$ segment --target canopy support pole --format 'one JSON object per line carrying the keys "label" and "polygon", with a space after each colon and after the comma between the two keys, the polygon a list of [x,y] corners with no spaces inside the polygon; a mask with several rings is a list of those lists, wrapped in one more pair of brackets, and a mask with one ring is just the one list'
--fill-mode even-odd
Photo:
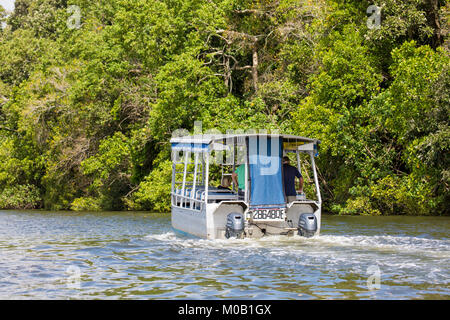
{"label": "canopy support pole", "polygon": [[209,184],[209,152],[204,153],[204,154],[206,157],[206,162],[205,167],[206,165],[205,180],[205,204],[209,203],[208,202]]}
{"label": "canopy support pole", "polygon": [[314,157],[313,152],[309,152],[311,161],[311,165],[313,170],[314,180],[316,188],[317,196],[319,203],[322,203],[321,195],[320,190],[317,173]]}
{"label": "canopy support pole", "polygon": [[[187,151],[185,151],[185,159],[184,168],[183,179],[181,195],[184,197],[185,195],[185,189],[187,173],[188,162],[188,158],[190,155],[191,154]],[[183,206],[184,202],[185,202],[183,197],[182,199],[181,206]]]}

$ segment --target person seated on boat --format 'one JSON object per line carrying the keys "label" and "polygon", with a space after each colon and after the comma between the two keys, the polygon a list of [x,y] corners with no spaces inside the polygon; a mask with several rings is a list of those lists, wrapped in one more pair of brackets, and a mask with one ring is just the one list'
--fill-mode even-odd
{"label": "person seated on boat", "polygon": [[238,188],[238,194],[240,195],[244,195],[245,187],[245,164],[240,164],[242,165],[238,166],[232,174],[232,179],[236,187],[237,186]]}
{"label": "person seated on boat", "polygon": [[229,176],[223,176],[221,180],[221,185],[218,186],[218,189],[221,190],[227,190],[231,191],[230,187],[231,183],[231,180]]}
{"label": "person seated on boat", "polygon": [[299,188],[298,192],[303,194],[303,183],[304,181],[302,176],[298,169],[291,165],[290,164],[290,159],[286,156],[284,156],[282,161],[283,165],[283,173],[284,189],[286,197],[288,202],[292,202],[296,200],[297,190],[296,192],[295,178],[297,177],[299,181]]}

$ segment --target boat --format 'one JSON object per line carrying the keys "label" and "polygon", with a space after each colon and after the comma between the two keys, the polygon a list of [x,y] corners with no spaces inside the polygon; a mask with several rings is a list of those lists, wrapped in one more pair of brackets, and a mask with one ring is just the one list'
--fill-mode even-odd
{"label": "boat", "polygon": [[[204,239],[257,238],[275,235],[312,237],[320,234],[321,222],[321,196],[315,160],[318,155],[319,140],[292,135],[248,133],[249,134],[199,134],[174,137],[170,140],[172,152],[171,217],[172,228],[175,232]],[[299,194],[289,203],[284,190],[282,156],[296,158],[298,172],[307,167],[305,161],[309,162],[309,169],[312,173],[310,199],[303,194]],[[228,189],[214,186],[225,177],[232,177],[240,167],[243,182],[236,184],[233,178],[232,186]]]}

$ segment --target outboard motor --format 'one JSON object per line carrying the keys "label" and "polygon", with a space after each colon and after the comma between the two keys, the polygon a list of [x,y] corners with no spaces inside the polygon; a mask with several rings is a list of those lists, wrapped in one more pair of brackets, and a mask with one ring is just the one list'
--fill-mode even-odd
{"label": "outboard motor", "polygon": [[225,236],[227,239],[231,237],[240,238],[242,238],[244,231],[245,223],[243,214],[239,213],[229,213],[227,217],[226,229]]}
{"label": "outboard motor", "polygon": [[301,214],[299,219],[298,226],[298,235],[308,237],[312,237],[315,233],[317,230],[317,220],[314,214],[312,213],[303,213],[305,214]]}

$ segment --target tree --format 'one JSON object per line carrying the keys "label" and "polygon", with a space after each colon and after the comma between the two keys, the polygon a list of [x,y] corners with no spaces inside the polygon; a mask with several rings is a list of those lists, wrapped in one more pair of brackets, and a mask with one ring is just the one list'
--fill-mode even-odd
{"label": "tree", "polygon": [[[377,29],[367,28],[367,9],[372,1],[340,0],[301,1],[295,0],[154,0],[67,1],[63,0],[17,0],[15,10],[6,20],[8,26],[0,31],[0,207],[65,209],[82,210],[129,209],[166,211],[170,205],[170,136],[180,127],[191,132],[195,121],[202,121],[203,130],[229,130],[264,129],[315,137],[322,140],[318,164],[324,188],[325,210],[345,214],[448,214],[448,107],[449,103],[448,52],[448,3],[439,0],[379,1],[375,4],[381,7],[381,26]],[[73,13],[67,10],[69,4],[78,6],[81,16],[76,28],[69,27]]]}
{"label": "tree", "polygon": [[448,211],[445,204],[448,200],[449,183],[448,176],[448,168],[450,163],[448,138],[450,133],[448,124],[450,93],[448,89],[449,78],[450,56],[441,49],[434,51],[428,46],[417,46],[416,42],[406,42],[392,53],[394,62],[391,69],[394,79],[392,85],[372,102],[373,117],[377,119],[378,125],[396,141],[397,146],[401,149],[399,163],[401,172],[400,177],[409,184],[405,187],[406,196],[404,201],[410,201],[409,213],[421,211],[421,215],[436,211],[445,213]]}

